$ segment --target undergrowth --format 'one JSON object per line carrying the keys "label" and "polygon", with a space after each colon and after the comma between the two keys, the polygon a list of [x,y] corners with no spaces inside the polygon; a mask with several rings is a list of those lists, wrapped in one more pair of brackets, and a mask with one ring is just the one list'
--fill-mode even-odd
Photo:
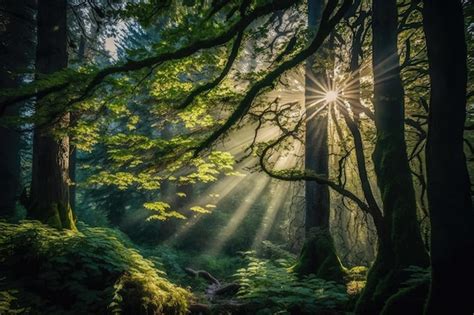
{"label": "undergrowth", "polygon": [[327,281],[310,276],[302,278],[298,278],[296,274],[290,271],[290,266],[295,262],[284,259],[279,259],[274,261],[255,257],[250,251],[247,255],[248,265],[244,268],[240,269],[235,275],[242,288],[238,292],[239,299],[258,305],[262,305],[270,314],[288,312],[294,314],[317,314],[322,312],[344,310],[349,298],[345,286],[331,281]]}
{"label": "undergrowth", "polygon": [[60,231],[34,221],[23,221],[18,224],[0,223],[0,314],[28,313],[55,314],[175,314],[185,314],[191,295],[188,291],[173,284],[166,279],[164,273],[158,270],[150,260],[145,259],[121,233],[107,228],[95,228],[79,225],[80,232]]}

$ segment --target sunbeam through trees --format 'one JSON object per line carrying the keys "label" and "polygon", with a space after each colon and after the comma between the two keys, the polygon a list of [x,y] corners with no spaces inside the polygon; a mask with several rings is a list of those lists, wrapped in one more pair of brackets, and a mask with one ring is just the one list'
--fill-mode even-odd
{"label": "sunbeam through trees", "polygon": [[358,315],[439,314],[474,314],[472,294],[474,251],[474,211],[472,206],[474,77],[474,3],[468,0],[211,0],[1,0],[0,5],[0,314],[354,314]]}

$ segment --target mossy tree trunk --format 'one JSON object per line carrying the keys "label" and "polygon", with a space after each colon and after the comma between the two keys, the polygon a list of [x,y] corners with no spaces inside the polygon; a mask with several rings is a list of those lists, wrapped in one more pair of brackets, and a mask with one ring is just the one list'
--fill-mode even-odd
{"label": "mossy tree trunk", "polygon": [[[77,148],[75,144],[74,145],[75,139],[70,137],[69,158],[69,176],[71,184],[69,188],[69,197],[70,205],[72,209],[76,209],[76,180],[77,176],[76,172],[77,164]],[[77,58],[78,62],[83,62],[86,56],[86,39],[84,35],[81,35],[79,45],[77,53]],[[80,115],[78,112],[71,112],[70,115],[70,122],[71,126],[75,126]]]}
{"label": "mossy tree trunk", "polygon": [[[470,287],[474,281],[473,267],[474,263],[474,215],[471,198],[470,183],[463,146],[464,127],[466,116],[467,56],[466,47],[465,30],[461,0],[444,1],[438,0],[425,0],[423,14],[425,32],[427,44],[431,90],[431,99],[429,111],[427,146],[426,150],[427,172],[427,187],[431,226],[431,253],[432,279],[428,302],[425,310],[425,314],[474,314],[474,303]],[[468,287],[459,284],[464,282]]]}
{"label": "mossy tree trunk", "polygon": [[387,300],[397,292],[409,275],[405,269],[411,265],[424,267],[428,265],[428,258],[420,233],[416,212],[416,202],[414,189],[406,151],[404,124],[404,92],[401,79],[397,46],[397,0],[374,0],[372,9],[373,17],[372,25],[373,37],[374,102],[375,112],[375,121],[377,130],[376,145],[372,158],[374,163],[378,186],[381,192],[383,205],[383,227],[378,229],[379,240],[377,257],[369,272],[366,286],[357,304],[356,309],[356,314],[380,314]]}
{"label": "mossy tree trunk", "polygon": [[[69,137],[52,133],[56,130],[63,130],[69,126],[69,114],[65,114],[60,117],[51,117],[51,124],[42,124],[36,128],[34,133],[32,182],[30,195],[29,216],[57,228],[75,229],[75,221],[69,201]],[[38,0],[37,30],[36,71],[40,74],[49,74],[61,70],[67,66],[67,0],[50,1]],[[38,100],[36,110],[48,112],[50,105],[47,100]]]}
{"label": "mossy tree trunk", "polygon": [[[34,25],[33,12],[33,1],[3,0],[0,4],[0,19],[2,26],[0,29],[0,89],[7,88],[15,88],[19,86],[23,78],[22,74],[33,62],[33,56],[31,52],[33,48]],[[16,201],[19,194],[20,187],[20,133],[7,126],[0,126],[0,217],[11,218],[14,214]],[[4,118],[18,116],[21,105],[13,105],[6,108],[0,114]]]}
{"label": "mossy tree trunk", "polygon": [[[305,220],[305,239],[299,259],[293,270],[302,275],[314,274],[323,279],[343,282],[343,269],[337,256],[329,228],[330,202],[329,187],[312,181],[305,184],[305,197],[306,201]],[[325,94],[314,80],[325,80],[326,76],[324,70],[315,71],[315,55],[307,60],[306,64],[305,87],[306,118],[305,169],[320,175],[328,176],[329,151],[328,146],[328,109],[324,102],[320,102],[321,96]],[[308,5],[308,26],[311,32],[316,33],[320,22],[325,2],[320,0],[309,0]],[[317,57],[325,58],[324,53],[319,53]],[[318,63],[317,68],[322,69]]]}

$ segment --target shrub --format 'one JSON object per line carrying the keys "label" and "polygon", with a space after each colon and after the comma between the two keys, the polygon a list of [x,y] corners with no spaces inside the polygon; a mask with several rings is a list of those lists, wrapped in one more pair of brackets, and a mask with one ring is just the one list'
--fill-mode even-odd
{"label": "shrub", "polygon": [[345,286],[329,281],[327,281],[310,276],[299,279],[293,272],[289,271],[290,264],[285,260],[278,260],[274,263],[269,260],[255,258],[251,253],[248,257],[249,262],[246,268],[242,268],[237,272],[236,276],[241,286],[238,295],[240,299],[248,301],[252,303],[261,305],[273,313],[285,311],[297,314],[315,314],[331,310],[339,310],[343,309],[348,300]]}
{"label": "shrub", "polygon": [[[189,292],[171,283],[165,278],[165,274],[154,268],[153,263],[143,258],[127,239],[120,233],[106,228],[94,228],[79,225],[81,232],[60,231],[34,221],[24,221],[19,224],[0,223],[0,278],[5,278],[0,284],[0,292],[9,299],[0,300],[0,307],[4,306],[9,309],[9,313],[15,313],[14,309],[23,308],[34,313],[55,314],[85,314],[89,313],[102,314],[185,314],[190,296]],[[6,296],[7,292],[15,292]]]}
{"label": "shrub", "polygon": [[281,245],[275,244],[270,241],[266,240],[263,240],[258,253],[258,254],[264,258],[273,259],[283,259],[291,263],[292,264],[296,263],[297,259],[296,255],[283,248],[283,245]]}

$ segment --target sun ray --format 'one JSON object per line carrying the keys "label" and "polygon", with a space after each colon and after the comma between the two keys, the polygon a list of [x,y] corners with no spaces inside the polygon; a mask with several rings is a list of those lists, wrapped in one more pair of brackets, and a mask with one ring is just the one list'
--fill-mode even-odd
{"label": "sun ray", "polygon": [[[308,109],[313,108],[311,107],[316,107],[318,105],[322,103],[326,103],[325,102],[324,98],[319,98],[314,101],[311,100],[313,99],[308,99],[309,103],[306,107]],[[324,104],[323,105],[324,107]]]}
{"label": "sun ray", "polygon": [[[257,248],[262,241],[266,239],[270,232],[274,222],[281,208],[281,206],[288,197],[287,194],[289,190],[289,183],[285,182],[278,181],[274,190],[272,199],[268,206],[266,210],[263,218],[253,242],[252,248]],[[293,155],[288,155],[284,156],[280,156],[274,166],[274,170],[284,170],[295,166],[297,158]],[[294,147],[296,153],[301,150],[301,143],[298,141]]]}
{"label": "sun ray", "polygon": [[[252,174],[248,175],[238,176],[229,176],[220,180],[207,189],[201,194],[203,197],[199,199],[190,201],[193,204],[212,204],[224,199],[226,197],[244,181],[251,180]],[[170,238],[165,241],[168,244],[178,241],[186,235],[191,229],[195,225],[208,214],[197,214],[187,220]],[[256,161],[249,159],[242,163],[241,162],[237,170],[239,172],[252,165]]]}
{"label": "sun ray", "polygon": [[273,196],[271,201],[266,209],[264,216],[260,225],[258,229],[251,248],[256,248],[260,245],[262,241],[266,239],[270,233],[273,226],[275,220],[280,210],[282,205],[287,197],[287,193],[289,190],[289,184],[286,182],[276,182],[276,188],[274,191]]}
{"label": "sun ray", "polygon": [[306,121],[311,120],[315,117],[322,111],[327,107],[328,103],[325,104],[319,108],[313,113],[310,116],[306,117]]}
{"label": "sun ray", "polygon": [[270,182],[270,178],[267,176],[261,176],[261,174],[254,184],[254,188],[244,201],[242,201],[239,207],[235,211],[233,215],[225,227],[221,229],[219,233],[216,235],[215,240],[211,245],[207,251],[211,254],[216,254],[220,252],[226,243],[238,228],[257,198],[258,198]]}

